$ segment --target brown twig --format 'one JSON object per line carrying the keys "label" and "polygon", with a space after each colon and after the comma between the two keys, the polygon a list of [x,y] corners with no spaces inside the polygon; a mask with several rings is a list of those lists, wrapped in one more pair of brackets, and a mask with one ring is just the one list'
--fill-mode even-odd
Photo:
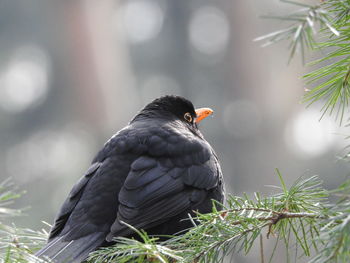
{"label": "brown twig", "polygon": [[264,263],[264,252],[263,241],[263,237],[261,233],[260,235],[260,251],[261,263]]}

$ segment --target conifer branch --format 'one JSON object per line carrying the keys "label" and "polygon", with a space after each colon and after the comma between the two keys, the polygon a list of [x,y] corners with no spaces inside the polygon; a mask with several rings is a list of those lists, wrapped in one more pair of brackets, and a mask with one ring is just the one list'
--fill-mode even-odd
{"label": "conifer branch", "polygon": [[304,54],[309,50],[322,50],[322,53],[326,55],[310,64],[319,67],[304,76],[307,85],[313,85],[313,88],[307,89],[303,101],[309,105],[319,101],[324,101],[321,118],[327,113],[332,114],[342,123],[344,116],[349,104],[350,94],[350,50],[349,46],[350,40],[350,1],[346,0],[326,0],[314,5],[306,5],[299,2],[289,1],[282,1],[302,8],[285,17],[271,17],[292,22],[287,28],[263,36],[256,39],[258,41],[265,41],[265,44],[273,44],[285,40],[289,40],[291,49],[289,61],[295,55],[296,50],[300,50],[304,61]]}
{"label": "conifer branch", "polygon": [[22,211],[19,209],[15,209],[8,207],[24,193],[19,191],[9,179],[0,184],[0,263],[28,263],[26,262],[35,263],[46,263],[47,261],[39,259],[32,254],[41,247],[46,242],[47,234],[44,230],[40,231],[36,231],[25,228],[19,228],[14,224],[8,225],[1,221],[1,218],[8,218],[16,216],[22,216]]}

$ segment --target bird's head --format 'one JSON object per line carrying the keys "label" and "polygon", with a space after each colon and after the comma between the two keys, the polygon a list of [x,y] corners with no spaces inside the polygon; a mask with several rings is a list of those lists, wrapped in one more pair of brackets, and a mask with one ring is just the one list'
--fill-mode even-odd
{"label": "bird's head", "polygon": [[213,113],[213,110],[209,108],[203,108],[195,109],[192,103],[188,100],[183,97],[179,96],[168,95],[156,99],[147,105],[141,111],[135,118],[134,120],[138,118],[148,118],[157,117],[169,119],[174,120],[179,120],[183,122],[187,126],[192,129],[197,129],[197,124],[207,117]]}

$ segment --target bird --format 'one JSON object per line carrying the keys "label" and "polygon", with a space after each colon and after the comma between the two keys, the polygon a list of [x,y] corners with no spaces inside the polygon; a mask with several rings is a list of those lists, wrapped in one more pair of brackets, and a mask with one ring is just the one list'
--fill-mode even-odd
{"label": "bird", "polygon": [[83,176],[73,187],[61,208],[50,231],[47,244],[37,252],[36,256],[43,258],[48,258],[54,262],[69,262],[78,263],[86,260],[89,254],[101,247],[113,245],[116,237],[132,237],[136,233],[128,225],[144,230],[148,235],[175,235],[194,226],[191,220],[187,220],[191,214],[212,212],[214,199],[221,204],[224,199],[224,181],[217,155],[198,129],[198,124],[213,113],[213,109],[207,108],[195,109],[192,103],[183,97],[174,95],[166,95],[152,101],[136,114],[128,124],[109,139],[93,159],[92,163]]}

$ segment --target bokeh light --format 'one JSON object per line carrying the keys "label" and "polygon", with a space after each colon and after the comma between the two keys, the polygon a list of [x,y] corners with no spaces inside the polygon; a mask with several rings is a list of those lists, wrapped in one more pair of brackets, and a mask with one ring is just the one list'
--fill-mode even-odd
{"label": "bokeh light", "polygon": [[35,133],[25,140],[9,148],[6,154],[6,170],[9,175],[19,181],[26,182],[43,177],[63,176],[65,174],[81,173],[80,168],[90,162],[91,154],[95,149],[95,144],[91,135],[84,129],[80,128],[75,125],[61,130],[42,130]]}
{"label": "bokeh light", "polygon": [[143,0],[132,0],[124,3],[124,5],[118,11],[117,17],[120,18],[121,28],[126,35],[129,41],[134,44],[145,42],[150,40],[158,35],[162,28],[164,16],[163,11],[159,4],[155,1]]}
{"label": "bokeh light", "polygon": [[13,55],[5,67],[0,73],[0,106],[5,110],[9,112],[20,112],[34,106],[38,105],[44,101],[48,92],[49,87],[48,83],[49,81],[50,61],[47,53],[43,49],[33,45],[25,45],[16,49]]}
{"label": "bokeh light", "polygon": [[316,157],[327,152],[336,142],[337,136],[337,127],[333,120],[329,118],[325,117],[319,120],[320,116],[320,112],[316,110],[310,109],[308,110],[304,110],[298,114],[287,124],[285,134],[285,139],[287,144],[292,151],[298,156],[305,158],[309,158]]}
{"label": "bokeh light", "polygon": [[189,36],[190,42],[195,49],[202,53],[207,55],[211,55],[219,53],[225,50],[229,40],[230,34],[230,30],[229,23],[224,12],[219,9],[215,7],[209,6],[204,6],[196,10],[191,19],[189,27]]}

